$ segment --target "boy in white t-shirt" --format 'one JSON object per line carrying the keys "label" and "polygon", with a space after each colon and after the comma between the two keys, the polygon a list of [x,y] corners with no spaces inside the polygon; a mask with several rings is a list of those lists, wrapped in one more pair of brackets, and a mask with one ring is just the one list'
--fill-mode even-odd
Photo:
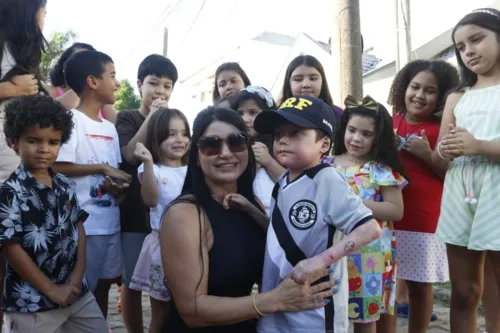
{"label": "boy in white t-shirt", "polygon": [[110,286],[120,280],[121,272],[121,257],[119,209],[115,199],[130,182],[131,176],[118,169],[121,159],[118,137],[115,127],[111,122],[99,118],[99,110],[105,105],[115,103],[115,92],[119,85],[115,77],[115,69],[112,59],[106,54],[95,51],[83,51],[72,55],[65,66],[65,78],[68,85],[81,99],[80,105],[73,112],[74,126],[71,139],[61,147],[54,169],[75,181],[77,196],[82,208],[90,214],[84,226],[86,234],[87,250],[86,271],[89,287],[93,292],[105,318],[107,314],[107,305]]}

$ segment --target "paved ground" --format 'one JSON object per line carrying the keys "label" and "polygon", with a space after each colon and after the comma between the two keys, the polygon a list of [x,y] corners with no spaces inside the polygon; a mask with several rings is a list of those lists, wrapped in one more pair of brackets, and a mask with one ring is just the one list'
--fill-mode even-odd
{"label": "paved ground", "polygon": [[[438,288],[436,290],[436,299],[434,311],[438,314],[439,319],[431,324],[428,331],[430,333],[449,333],[449,290]],[[110,308],[108,321],[112,330],[113,328],[113,333],[127,333],[122,320],[121,315],[116,312],[117,296],[117,289],[113,287],[110,297]],[[151,314],[149,304],[149,299],[145,296],[143,296],[143,313],[145,324],[144,332],[147,332]],[[407,333],[407,320],[403,319],[398,319],[398,333]],[[484,332],[484,319],[480,316],[478,328],[478,332]]]}

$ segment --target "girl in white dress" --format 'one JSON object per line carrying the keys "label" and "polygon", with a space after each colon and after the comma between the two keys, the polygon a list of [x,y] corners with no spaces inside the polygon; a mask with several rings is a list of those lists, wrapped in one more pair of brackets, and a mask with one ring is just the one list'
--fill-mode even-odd
{"label": "girl in white dress", "polygon": [[135,156],[144,163],[138,167],[138,177],[141,183],[141,195],[145,204],[150,207],[150,222],[152,233],[146,237],[129,286],[132,289],[146,292],[150,296],[152,316],[149,333],[160,332],[165,319],[168,313],[171,296],[164,273],[160,251],[159,233],[162,214],[166,206],[172,201],[178,197],[181,192],[186,175],[187,169],[185,157],[190,140],[190,130],[188,121],[182,112],[174,109],[160,109],[153,114],[149,123],[145,147],[142,143],[137,143]]}
{"label": "girl in white dress", "polygon": [[452,285],[451,310],[451,333],[467,333],[476,332],[477,310],[483,287],[482,281],[485,257],[487,256],[495,273],[497,285],[500,286],[500,198],[500,115],[498,108],[500,100],[500,12],[489,7],[473,11],[460,20],[453,31],[452,37],[456,50],[457,59],[462,75],[462,87],[458,92],[450,94],[445,107],[437,146],[433,158],[438,163],[447,163],[452,160],[447,171],[444,186],[440,217],[436,234],[437,239],[446,243]]}

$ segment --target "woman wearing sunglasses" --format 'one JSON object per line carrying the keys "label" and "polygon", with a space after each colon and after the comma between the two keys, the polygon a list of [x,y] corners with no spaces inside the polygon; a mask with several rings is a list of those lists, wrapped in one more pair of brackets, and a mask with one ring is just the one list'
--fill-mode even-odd
{"label": "woman wearing sunglasses", "polygon": [[194,124],[187,174],[181,196],[165,211],[162,221],[160,239],[163,265],[173,298],[173,308],[166,320],[163,332],[229,332],[256,333],[256,318],[266,314],[281,311],[301,311],[325,306],[324,299],[332,294],[332,282],[321,283],[314,286],[299,286],[289,279],[284,280],[275,290],[265,293],[251,295],[253,285],[260,282],[263,266],[266,232],[268,221],[261,204],[254,196],[252,185],[255,174],[255,157],[249,143],[249,137],[244,121],[236,112],[227,109],[210,107],[197,115]]}

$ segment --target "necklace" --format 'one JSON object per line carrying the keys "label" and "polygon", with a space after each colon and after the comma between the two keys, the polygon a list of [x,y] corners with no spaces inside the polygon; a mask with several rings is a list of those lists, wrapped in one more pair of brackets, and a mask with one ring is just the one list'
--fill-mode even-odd
{"label": "necklace", "polygon": [[352,159],[350,158],[345,154],[341,156],[343,156],[347,161],[354,163],[358,165],[362,165],[366,163],[366,162],[359,160]]}
{"label": "necklace", "polygon": [[214,200],[220,203],[224,200],[225,196],[230,193],[236,193],[236,186],[235,188],[228,192],[220,196],[217,196],[215,193],[211,192],[211,195]]}
{"label": "necklace", "polygon": [[[400,136],[404,138],[405,140],[409,139],[412,135],[416,135],[419,136],[421,132],[424,128],[426,125],[426,121],[416,124],[409,124],[406,118],[406,115],[403,115],[399,120],[395,134]],[[399,132],[400,126],[403,121],[404,119],[403,135],[400,135]],[[408,125],[413,126],[415,127],[410,131],[408,131]]]}

